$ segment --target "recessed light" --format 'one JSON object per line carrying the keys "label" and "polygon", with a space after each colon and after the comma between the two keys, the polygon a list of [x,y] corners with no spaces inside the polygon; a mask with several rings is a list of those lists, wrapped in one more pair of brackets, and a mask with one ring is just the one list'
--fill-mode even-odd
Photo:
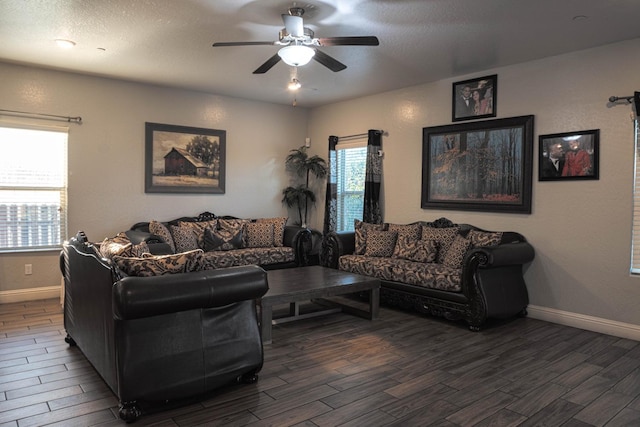
{"label": "recessed light", "polygon": [[582,15],[577,15],[572,18],[573,21],[582,21],[588,19],[588,16]]}
{"label": "recessed light", "polygon": [[76,44],[75,42],[70,40],[64,39],[56,39],[55,41],[59,48],[70,49],[74,47]]}

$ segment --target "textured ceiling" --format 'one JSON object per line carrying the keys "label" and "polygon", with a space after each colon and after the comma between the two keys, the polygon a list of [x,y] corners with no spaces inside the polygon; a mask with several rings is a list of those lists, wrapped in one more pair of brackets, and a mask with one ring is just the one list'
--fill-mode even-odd
{"label": "textured ceiling", "polygon": [[[32,65],[284,104],[291,104],[295,96],[285,88],[295,69],[280,62],[266,74],[255,75],[251,73],[278,50],[278,46],[211,47],[213,42],[244,41],[276,41],[283,26],[280,15],[295,4],[306,9],[303,22],[319,37],[374,35],[380,39],[380,46],[335,46],[319,48],[348,66],[336,74],[314,61],[296,71],[303,87],[296,96],[298,106],[311,107],[564,53],[640,37],[640,0],[323,0],[298,2],[273,0],[0,0],[0,61]],[[58,49],[53,41],[58,38],[76,41],[75,49],[67,50]]]}

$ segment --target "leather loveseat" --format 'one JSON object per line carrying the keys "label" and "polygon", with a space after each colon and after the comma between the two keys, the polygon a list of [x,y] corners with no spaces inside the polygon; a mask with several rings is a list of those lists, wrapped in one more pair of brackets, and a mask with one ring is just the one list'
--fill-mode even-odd
{"label": "leather loveseat", "polygon": [[322,261],[325,266],[375,277],[381,280],[381,303],[444,317],[451,320],[464,319],[471,330],[479,331],[488,318],[507,318],[517,315],[526,315],[528,296],[522,267],[534,259],[534,249],[521,234],[514,232],[493,232],[484,230],[468,224],[455,224],[444,217],[432,222],[417,222],[405,225],[391,224],[369,224],[356,221],[355,232],[329,232],[323,240]]}
{"label": "leather loveseat", "polygon": [[255,301],[268,291],[266,271],[256,265],[141,277],[123,275],[112,261],[102,256],[95,245],[89,243],[84,233],[79,232],[77,236],[64,243],[60,258],[65,287],[64,320],[68,343],[78,347],[120,400],[120,418],[130,422],[145,412],[145,408],[194,396],[236,381],[255,382],[263,363],[263,349],[258,324]]}

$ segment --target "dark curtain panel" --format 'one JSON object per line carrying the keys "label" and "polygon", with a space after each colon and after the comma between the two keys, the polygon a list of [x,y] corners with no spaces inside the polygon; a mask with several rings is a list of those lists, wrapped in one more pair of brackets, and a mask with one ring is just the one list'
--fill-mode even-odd
{"label": "dark curtain panel", "polygon": [[382,175],[382,158],[379,154],[381,147],[382,136],[380,131],[376,130],[368,130],[368,137],[364,198],[363,221],[376,224],[383,224],[383,219],[380,204],[380,194]]}
{"label": "dark curtain panel", "polygon": [[329,172],[327,180],[324,221],[323,234],[326,234],[337,229],[337,165],[336,148],[339,138],[336,136],[329,136],[328,165]]}

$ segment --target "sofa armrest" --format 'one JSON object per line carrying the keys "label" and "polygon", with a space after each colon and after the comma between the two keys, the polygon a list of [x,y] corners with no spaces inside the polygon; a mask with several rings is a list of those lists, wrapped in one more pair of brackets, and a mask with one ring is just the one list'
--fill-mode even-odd
{"label": "sofa armrest", "polygon": [[309,229],[293,225],[286,225],[284,231],[283,242],[284,246],[291,247],[294,249],[296,263],[300,266],[307,265],[308,257],[308,253],[311,247],[311,233]]}
{"label": "sofa armrest", "polygon": [[323,266],[338,269],[338,259],[343,255],[355,253],[355,231],[344,231],[342,232],[330,232],[324,236],[322,244],[321,263]]}
{"label": "sofa armrest", "polygon": [[224,306],[235,302],[260,298],[268,291],[268,285],[266,272],[258,266],[243,266],[212,270],[207,270],[188,273],[147,277],[138,277],[132,276],[126,277],[116,282],[113,289],[113,315],[116,320],[123,320],[141,318],[194,309]]}
{"label": "sofa armrest", "polygon": [[533,260],[535,255],[533,247],[527,242],[521,242],[501,244],[496,246],[483,247],[472,249],[467,255],[467,260],[476,259],[480,268],[488,268],[512,265],[521,265]]}

